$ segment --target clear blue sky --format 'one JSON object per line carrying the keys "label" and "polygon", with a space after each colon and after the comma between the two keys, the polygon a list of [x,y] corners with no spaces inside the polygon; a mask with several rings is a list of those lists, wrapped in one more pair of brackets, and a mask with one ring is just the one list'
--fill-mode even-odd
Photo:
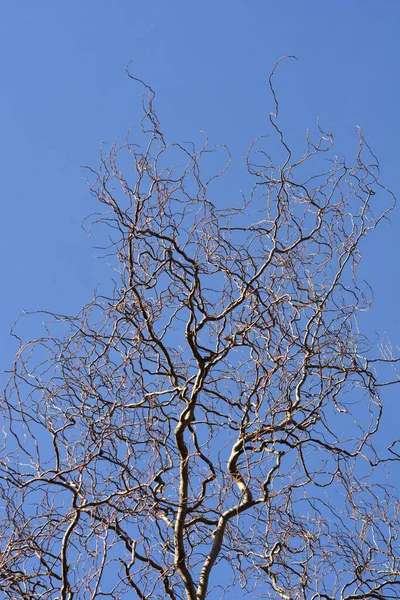
{"label": "clear blue sky", "polygon": [[[361,126],[381,163],[384,183],[400,198],[399,170],[400,150],[400,2],[396,0],[303,0],[198,0],[63,0],[1,0],[0,5],[0,157],[1,179],[0,264],[2,291],[0,298],[0,370],[9,366],[16,347],[8,332],[12,323],[22,310],[42,309],[73,313],[91,299],[93,288],[112,275],[105,262],[96,261],[92,243],[79,226],[84,217],[96,208],[87,190],[80,164],[98,165],[100,142],[111,143],[139,120],[141,91],[125,74],[126,64],[133,59],[132,73],[150,83],[157,93],[157,109],[165,132],[171,140],[200,140],[200,129],[208,132],[212,144],[227,143],[238,165],[252,139],[267,130],[268,114],[273,108],[268,89],[268,74],[276,60],[284,54],[295,54],[300,60],[284,63],[276,79],[285,121],[293,140],[303,140],[304,132],[319,117],[325,129],[334,133],[338,153],[352,157],[357,144],[355,125]],[[375,290],[375,306],[363,323],[369,336],[389,334],[394,346],[400,345],[399,290],[400,204],[394,213],[391,226],[385,225],[366,241],[363,273]],[[396,434],[399,413],[397,388],[387,392],[389,410],[386,425]],[[229,192],[244,185],[232,172]],[[25,324],[25,339],[37,333],[27,320]]]}
{"label": "clear blue sky", "polygon": [[[3,0],[0,7],[1,113],[1,192],[0,263],[2,287],[0,318],[0,367],[5,367],[14,351],[7,331],[21,310],[48,309],[73,313],[91,297],[93,287],[111,274],[104,263],[94,261],[91,242],[80,228],[81,220],[95,208],[82,179],[81,164],[98,165],[100,142],[112,142],[138,120],[141,91],[125,76],[125,65],[132,59],[134,73],[148,82],[157,90],[157,107],[165,132],[175,140],[198,139],[201,128],[209,133],[212,144],[227,143],[239,162],[252,138],[266,130],[268,114],[273,109],[267,86],[267,76],[274,62],[283,54],[295,54],[300,60],[285,64],[276,79],[287,124],[295,140],[319,117],[326,130],[334,132],[340,153],[351,155],[356,145],[354,126],[360,125],[381,162],[385,182],[400,196],[398,177],[400,126],[399,117],[400,3],[394,0],[335,1],[203,0],[154,0],[148,3],[134,0],[18,0]],[[376,304],[368,319],[368,332],[389,333],[394,343],[400,343],[398,253],[400,233],[400,206],[389,229],[386,225],[366,243],[364,271],[376,291]]]}

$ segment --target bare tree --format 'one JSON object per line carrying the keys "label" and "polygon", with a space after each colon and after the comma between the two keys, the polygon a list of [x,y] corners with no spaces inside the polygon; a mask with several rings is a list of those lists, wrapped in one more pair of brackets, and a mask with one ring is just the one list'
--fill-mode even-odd
{"label": "bare tree", "polygon": [[[21,345],[2,400],[4,442],[0,457],[0,586],[2,598],[31,600],[160,599],[269,598],[291,600],[338,600],[400,598],[399,503],[385,472],[400,457],[394,441],[384,449],[385,432],[379,433],[382,410],[380,388],[391,381],[379,379],[379,366],[395,362],[388,349],[376,355],[357,325],[357,313],[370,305],[370,288],[357,280],[361,241],[388,213],[394,198],[380,183],[378,163],[359,130],[359,151],[352,167],[332,153],[333,137],[320,129],[316,141],[307,133],[305,154],[295,158],[278,123],[278,103],[272,81],[273,71],[269,82],[276,108],[269,121],[277,140],[258,138],[250,149],[245,163],[255,185],[231,207],[213,195],[213,181],[222,176],[229,164],[218,173],[201,178],[202,165],[210,150],[187,144],[168,144],[153,108],[154,91],[144,84],[142,132],[131,133],[121,147],[114,146],[94,175],[89,189],[107,211],[93,218],[110,229],[108,253],[119,275],[109,296],[98,295],[74,317],[49,314],[42,338]],[[285,157],[278,167],[269,153],[274,146]]]}

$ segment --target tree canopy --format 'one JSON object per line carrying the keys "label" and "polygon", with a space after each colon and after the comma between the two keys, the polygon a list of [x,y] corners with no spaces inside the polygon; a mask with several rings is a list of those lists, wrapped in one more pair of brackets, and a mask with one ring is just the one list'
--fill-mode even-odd
{"label": "tree canopy", "polygon": [[90,170],[90,192],[99,200],[100,212],[91,220],[106,226],[104,249],[115,267],[110,294],[98,294],[75,316],[42,313],[46,326],[42,337],[21,344],[2,400],[3,440],[0,458],[0,590],[8,599],[79,600],[139,598],[214,599],[230,596],[292,600],[351,600],[396,598],[399,594],[399,501],[385,474],[399,458],[396,443],[379,430],[383,408],[380,389],[392,382],[380,376],[380,368],[396,362],[389,350],[380,354],[358,328],[357,313],[368,309],[373,296],[367,284],[357,278],[361,243],[390,212],[395,199],[379,180],[379,164],[359,129],[359,150],[351,165],[334,153],[333,138],[318,125],[317,138],[307,133],[304,154],[293,153],[279,124],[279,106],[271,72],[270,85],[275,108],[269,119],[273,138],[261,136],[251,146],[245,160],[253,185],[232,201],[219,199],[231,157],[225,147],[226,165],[218,172],[209,174],[210,146],[167,142],[155,111],[153,90],[143,82],[143,125],[101,159],[99,171]]}

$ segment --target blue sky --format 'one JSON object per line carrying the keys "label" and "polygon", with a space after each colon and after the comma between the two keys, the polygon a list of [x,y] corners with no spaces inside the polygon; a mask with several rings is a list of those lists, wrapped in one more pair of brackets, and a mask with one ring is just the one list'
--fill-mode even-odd
{"label": "blue sky", "polygon": [[[144,2],[121,0],[71,0],[67,2],[10,0],[0,5],[1,119],[0,163],[2,167],[0,238],[0,267],[3,292],[0,298],[0,367],[8,365],[16,348],[9,336],[10,325],[22,310],[42,309],[73,313],[91,297],[93,288],[110,277],[110,270],[104,262],[95,260],[91,241],[80,227],[82,219],[96,207],[87,190],[80,165],[98,166],[100,142],[111,143],[139,120],[141,91],[125,75],[125,66],[133,59],[132,72],[149,82],[157,92],[157,109],[165,132],[171,141],[200,140],[200,129],[209,133],[211,144],[225,143],[231,148],[238,174],[250,140],[267,130],[268,113],[273,109],[266,78],[276,60],[284,54],[295,54],[299,60],[284,63],[276,78],[284,121],[294,143],[302,142],[306,127],[313,127],[318,116],[326,130],[334,132],[338,152],[351,158],[356,148],[355,126],[360,124],[381,163],[384,182],[399,196],[398,172],[400,128],[399,35],[400,5],[394,1],[332,2],[311,0],[277,3],[266,0],[242,1],[228,0],[194,2],[179,0]],[[389,335],[394,344],[400,342],[400,321],[397,317],[398,279],[398,241],[400,234],[400,208],[393,215],[391,227],[384,225],[365,245],[364,274],[375,290],[375,304],[365,324],[369,334]],[[233,196],[244,182],[232,170],[229,191]],[[27,320],[23,327],[27,339],[36,332]]]}
{"label": "blue sky", "polygon": [[[354,126],[360,125],[381,163],[383,182],[400,197],[398,177],[400,122],[397,111],[400,104],[400,3],[394,0],[377,1],[317,0],[274,2],[267,0],[154,0],[150,3],[133,0],[18,0],[3,0],[0,5],[1,218],[0,223],[0,265],[2,288],[0,299],[0,370],[9,366],[16,346],[9,336],[10,326],[23,309],[73,313],[91,299],[93,288],[109,280],[111,272],[105,261],[96,261],[91,241],[80,227],[83,218],[97,208],[88,192],[80,165],[98,166],[100,143],[111,143],[139,121],[141,90],[124,74],[127,63],[133,59],[132,72],[149,83],[157,92],[156,109],[169,140],[201,140],[200,129],[208,132],[211,144],[227,143],[235,160],[227,194],[234,196],[242,185],[240,165],[251,139],[267,130],[269,113],[274,108],[268,90],[268,73],[280,55],[295,54],[299,60],[284,63],[276,78],[284,122],[294,144],[302,142],[306,127],[313,127],[318,116],[324,128],[335,135],[338,152],[352,158],[358,144]],[[375,305],[364,321],[364,328],[371,337],[389,335],[394,346],[400,345],[400,321],[398,317],[400,206],[393,215],[390,227],[385,224],[365,242],[363,274],[375,290]],[[397,388],[386,394],[394,433],[398,419]],[[25,321],[24,338],[36,334],[35,326]]]}
{"label": "blue sky", "polygon": [[[96,207],[87,190],[80,165],[98,166],[100,142],[111,143],[139,120],[141,91],[125,74],[126,64],[133,59],[132,72],[152,85],[157,92],[157,109],[165,132],[171,140],[200,140],[200,129],[208,132],[212,144],[227,143],[239,167],[250,140],[267,130],[268,115],[273,107],[266,79],[275,61],[284,54],[295,54],[299,60],[284,63],[276,79],[285,125],[294,143],[303,139],[305,128],[314,126],[316,117],[335,135],[338,153],[352,156],[356,147],[355,125],[360,125],[380,160],[385,183],[399,195],[398,171],[400,129],[399,36],[400,5],[396,1],[330,2],[317,1],[273,3],[267,0],[195,2],[179,0],[144,2],[121,0],[74,0],[66,2],[20,0],[0,3],[1,116],[0,162],[2,169],[0,239],[0,265],[3,287],[0,315],[0,356],[2,367],[10,360],[15,348],[8,335],[10,325],[22,310],[42,309],[73,313],[90,298],[94,287],[109,278],[111,272],[104,262],[94,260],[92,242],[80,228],[81,220]],[[398,240],[400,233],[400,208],[394,213],[391,226],[384,225],[365,245],[364,272],[375,291],[376,303],[366,322],[369,333],[389,334],[393,342],[400,341],[400,323],[397,317],[398,277]],[[230,177],[229,195],[244,184],[234,170]],[[25,337],[34,333],[26,322]]]}
{"label": "blue sky", "polygon": [[[2,283],[0,336],[4,354],[9,355],[8,327],[23,308],[29,310],[41,308],[73,312],[90,297],[92,288],[107,275],[106,266],[93,260],[91,242],[80,228],[81,220],[95,207],[82,180],[81,163],[97,167],[100,142],[112,142],[138,120],[141,92],[125,75],[125,65],[132,59],[134,72],[157,90],[157,108],[167,135],[175,140],[200,139],[199,130],[207,131],[213,144],[227,143],[239,162],[252,138],[265,131],[272,104],[267,87],[267,76],[276,59],[285,54],[295,54],[300,60],[285,64],[276,78],[284,115],[294,139],[302,139],[306,126],[313,126],[318,115],[326,129],[334,132],[340,153],[352,154],[356,143],[354,125],[361,125],[381,161],[385,182],[398,192],[397,171],[400,124],[397,112],[400,101],[399,69],[400,41],[398,34],[400,7],[396,1],[331,2],[209,1],[156,0],[150,3],[122,0],[74,0],[66,2],[20,0],[0,3],[1,111],[2,218],[0,225],[0,264]],[[377,308],[372,314],[376,330],[400,333],[397,322],[397,240],[400,230],[400,213],[396,211],[390,229],[386,227],[368,242],[366,265],[369,279],[375,288]]]}
{"label": "blue sky", "polygon": [[[110,278],[110,270],[103,261],[96,261],[91,241],[79,226],[84,217],[96,208],[86,189],[80,164],[98,165],[100,142],[111,143],[139,120],[141,91],[125,74],[126,64],[133,59],[132,72],[152,85],[157,92],[157,109],[165,131],[171,140],[200,140],[200,129],[208,132],[212,144],[227,143],[239,167],[250,140],[267,130],[268,113],[273,109],[266,78],[275,61],[284,54],[295,54],[299,60],[284,63],[276,78],[284,122],[294,142],[303,140],[305,128],[314,125],[317,116],[327,131],[334,131],[338,151],[351,157],[356,147],[355,125],[360,125],[380,160],[385,183],[399,195],[398,172],[400,128],[398,109],[400,102],[399,66],[400,40],[398,33],[400,6],[396,1],[330,2],[211,1],[155,0],[151,3],[122,0],[93,0],[61,2],[20,0],[0,3],[1,116],[0,163],[2,167],[0,239],[0,267],[3,292],[0,301],[0,358],[2,368],[8,365],[16,347],[8,334],[11,324],[22,310],[42,309],[73,313],[90,298],[94,287]],[[365,322],[369,334],[389,335],[395,345],[400,342],[400,324],[397,313],[399,287],[398,268],[398,241],[400,234],[400,208],[394,213],[391,226],[384,225],[365,245],[364,273],[375,290],[375,305]],[[244,182],[232,171],[229,192],[233,196]],[[23,329],[27,339],[36,332],[27,320]]]}

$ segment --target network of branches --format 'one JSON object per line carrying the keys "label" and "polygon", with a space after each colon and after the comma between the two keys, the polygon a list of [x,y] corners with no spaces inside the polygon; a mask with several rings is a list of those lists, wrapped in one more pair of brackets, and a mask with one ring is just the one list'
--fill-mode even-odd
{"label": "network of branches", "polygon": [[[271,73],[269,81],[275,108],[269,119],[272,136],[254,141],[245,160],[252,185],[228,206],[228,198],[219,199],[230,156],[221,172],[202,177],[202,162],[211,155],[208,147],[166,142],[154,109],[154,91],[144,83],[142,128],[131,132],[122,146],[115,145],[90,177],[90,190],[103,207],[93,220],[108,227],[107,249],[118,275],[107,294],[97,294],[75,317],[44,313],[44,336],[29,342],[22,341],[1,402],[3,422],[0,460],[0,597],[11,600],[180,599],[195,600],[245,597],[290,600],[350,600],[399,598],[400,594],[399,502],[385,475],[400,458],[394,441],[388,443],[379,428],[383,407],[381,388],[391,382],[379,378],[380,365],[395,362],[391,355],[377,352],[359,330],[356,314],[370,306],[371,292],[357,277],[362,240],[387,216],[394,198],[380,183],[378,163],[359,130],[359,150],[351,166],[333,153],[333,138],[319,127],[316,139],[307,133],[304,155],[294,156],[279,125],[279,108]],[[279,167],[273,157],[276,149],[283,158]]]}

